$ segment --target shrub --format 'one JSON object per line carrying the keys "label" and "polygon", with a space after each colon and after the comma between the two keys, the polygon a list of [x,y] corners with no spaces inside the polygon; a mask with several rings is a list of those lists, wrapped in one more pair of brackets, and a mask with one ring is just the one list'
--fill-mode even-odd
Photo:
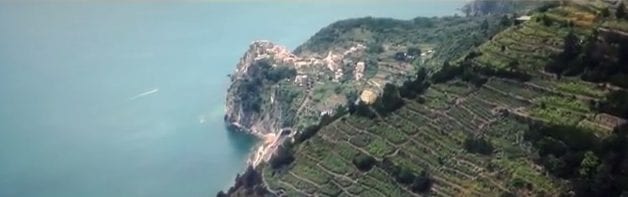
{"label": "shrub", "polygon": [[428,174],[425,171],[415,178],[411,186],[411,190],[414,192],[419,193],[425,193],[430,191],[432,184],[433,186],[433,181]]}
{"label": "shrub", "polygon": [[600,105],[599,110],[604,112],[625,118],[628,118],[628,101],[628,91],[621,90],[617,90],[612,92],[607,95],[605,99]]}
{"label": "shrub", "polygon": [[396,179],[399,183],[407,185],[412,183],[416,177],[413,172],[409,169],[405,167],[401,167],[399,172],[397,176],[396,175]]}
{"label": "shrub", "polygon": [[520,189],[527,187],[530,183],[529,183],[525,180],[521,178],[517,177],[513,178],[510,184],[511,186],[515,188]]}
{"label": "shrub", "polygon": [[578,55],[579,55],[581,50],[580,41],[573,31],[571,31],[565,36],[564,41],[563,52],[556,57],[552,63],[546,66],[546,70],[560,75],[571,66],[574,64],[574,60],[578,59]]}
{"label": "shrub", "polygon": [[374,43],[369,43],[371,44],[368,44],[366,52],[368,53],[375,54],[379,54],[385,51],[384,50],[384,49],[382,45]]}
{"label": "shrub", "polygon": [[543,5],[537,8],[536,7],[536,11],[541,12],[545,12],[549,10],[550,9],[560,6],[560,2],[558,1],[549,1],[547,2]]}
{"label": "shrub", "polygon": [[447,60],[443,65],[443,67],[437,72],[432,75],[432,81],[435,83],[442,83],[450,80],[461,74],[463,71],[461,67],[462,66],[455,66],[451,65]]}
{"label": "shrub", "polygon": [[407,60],[406,53],[404,52],[398,52],[394,54],[394,59],[397,61],[405,61]]}
{"label": "shrub", "polygon": [[369,171],[375,165],[376,161],[374,158],[368,155],[361,153],[359,153],[359,154],[355,156],[352,162],[359,170],[364,171]]}
{"label": "shrub", "polygon": [[246,78],[239,84],[239,88],[237,90],[237,97],[242,105],[243,111],[250,112],[250,111],[255,112],[259,112],[261,109],[261,105],[262,99],[260,96],[260,81],[255,79],[256,78],[250,79]]}
{"label": "shrub", "polygon": [[275,83],[283,79],[295,77],[297,73],[295,69],[290,67],[283,66],[281,67],[275,67],[268,70],[265,77],[268,80]]}
{"label": "shrub", "polygon": [[392,84],[386,84],[384,88],[382,96],[381,96],[375,104],[375,108],[380,114],[384,115],[396,110],[402,106],[403,106],[404,102],[400,97],[399,88]]}
{"label": "shrub", "polygon": [[513,22],[507,15],[503,15],[500,19],[500,25],[506,27],[510,26],[514,23]]}
{"label": "shrub", "polygon": [[376,117],[376,114],[374,114],[369,105],[366,104],[360,101],[356,104],[353,104],[349,105],[349,113],[358,115],[359,116],[366,117],[372,119]]}
{"label": "shrub", "polygon": [[610,12],[608,8],[609,7],[607,7],[603,8],[600,12],[600,15],[603,17],[608,17],[610,16]]}
{"label": "shrub", "polygon": [[468,137],[464,142],[464,146],[467,151],[473,153],[477,153],[485,155],[489,155],[492,154],[494,149],[491,143],[482,138],[470,137]]}
{"label": "shrub", "polygon": [[273,155],[269,162],[272,169],[278,169],[284,166],[288,165],[294,161],[295,159],[292,152],[289,147],[285,145],[282,145],[277,148],[275,155]]}
{"label": "shrub", "polygon": [[399,91],[401,97],[412,99],[416,98],[417,95],[422,93],[423,91],[429,87],[429,83],[427,81],[427,73],[426,69],[422,67],[417,72],[416,77],[415,79],[406,81],[401,87]]}
{"label": "shrub", "polygon": [[544,25],[549,27],[550,26],[554,23],[553,22],[549,17],[544,14],[542,14],[539,18],[543,24]]}
{"label": "shrub", "polygon": [[420,56],[422,52],[420,48],[416,47],[409,47],[407,50],[407,54],[413,56]]}
{"label": "shrub", "polygon": [[470,83],[476,86],[477,87],[479,87],[486,83],[488,80],[488,79],[473,71],[472,70],[470,67],[464,67],[461,78],[462,80]]}
{"label": "shrub", "polygon": [[536,145],[539,149],[539,155],[541,156],[545,156],[550,154],[558,156],[562,156],[563,155],[568,151],[568,147],[561,141],[559,141],[551,137],[544,137],[544,138],[536,142]]}
{"label": "shrub", "polygon": [[623,1],[621,1],[616,11],[616,18],[619,19],[623,19],[625,16],[626,15],[625,8]]}
{"label": "shrub", "polygon": [[317,125],[312,125],[305,128],[298,134],[295,137],[295,139],[296,143],[300,143],[312,137],[320,130],[320,127],[317,123]]}

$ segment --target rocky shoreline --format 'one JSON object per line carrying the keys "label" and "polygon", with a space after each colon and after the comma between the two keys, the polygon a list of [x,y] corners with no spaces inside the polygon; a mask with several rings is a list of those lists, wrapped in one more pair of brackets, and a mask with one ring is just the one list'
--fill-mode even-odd
{"label": "rocky shoreline", "polygon": [[[365,63],[359,60],[366,48],[362,45],[356,45],[345,49],[329,50],[323,55],[315,53],[297,54],[290,52],[287,48],[265,40],[253,41],[249,48],[237,64],[234,72],[231,76],[231,85],[228,90],[226,102],[226,109],[224,119],[230,130],[248,133],[260,139],[262,143],[256,149],[251,156],[248,163],[254,167],[263,162],[268,161],[278,146],[296,132],[290,132],[286,136],[282,131],[296,131],[293,125],[285,123],[287,118],[299,119],[306,112],[301,112],[306,108],[311,108],[308,94],[311,90],[311,84],[316,82],[323,78],[328,78],[336,82],[343,77],[346,62],[349,57],[355,59],[351,66],[356,66],[355,73],[350,74],[357,77],[356,82],[360,81],[363,75]],[[281,79],[286,81],[281,85],[272,80],[268,80],[270,71],[284,69],[294,70],[295,74]],[[317,109],[308,109],[311,116],[315,117],[315,123],[322,113],[332,112],[336,107],[344,105],[346,101],[328,104]],[[285,101],[277,92],[287,87],[303,97],[300,101]],[[294,114],[288,114],[284,112],[294,110]],[[295,103],[292,105],[280,105],[284,103]],[[337,100],[343,101],[347,99],[341,97]]]}

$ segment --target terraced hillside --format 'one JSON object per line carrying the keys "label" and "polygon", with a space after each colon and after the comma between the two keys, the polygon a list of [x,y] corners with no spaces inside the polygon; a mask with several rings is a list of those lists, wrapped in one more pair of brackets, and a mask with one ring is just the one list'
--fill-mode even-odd
{"label": "terraced hillside", "polygon": [[[614,84],[604,83],[595,83],[581,79],[581,75],[575,74],[557,73],[555,67],[569,67],[559,70],[566,70],[578,67],[580,63],[572,63],[559,60],[565,55],[566,44],[585,45],[585,39],[593,36],[597,39],[604,39],[597,34],[598,30],[611,21],[625,21],[625,19],[617,20],[598,16],[601,11],[593,6],[571,5],[551,9],[546,12],[537,14],[530,21],[511,28],[497,35],[490,41],[480,46],[476,52],[476,56],[465,59],[462,66],[470,66],[470,69],[486,75],[497,75],[504,79],[489,80],[484,86],[488,90],[513,96],[527,105],[506,105],[506,109],[512,114],[521,117],[559,125],[571,125],[599,132],[595,134],[601,137],[609,133],[615,127],[623,122],[621,118],[602,112],[591,107],[591,103],[602,102],[609,93],[622,89]],[[575,54],[573,58],[582,58]]]}
{"label": "terraced hillside", "polygon": [[508,26],[497,21],[512,20],[508,17],[490,16],[464,17],[453,16],[452,17],[430,18],[420,17],[410,20],[401,20],[370,17],[344,20],[334,23],[322,30],[293,52],[283,47],[268,41],[254,41],[236,66],[236,70],[231,76],[231,84],[227,92],[225,121],[232,130],[248,132],[263,139],[263,144],[257,148],[249,161],[253,165],[267,161],[280,143],[295,133],[319,122],[323,114],[334,114],[349,103],[353,103],[360,97],[375,97],[381,92],[386,84],[401,84],[420,68],[437,68],[445,61],[454,57],[460,57],[470,49],[486,41],[492,36]]}
{"label": "terraced hillside", "polygon": [[416,67],[438,67],[447,59],[460,56],[473,47],[485,42],[489,37],[506,28],[497,22],[502,17],[491,16],[453,17],[431,18],[420,17],[410,20],[402,20],[378,18],[363,18],[343,20],[332,24],[320,31],[292,53],[285,48],[267,41],[254,41],[236,67],[236,71],[231,77],[232,83],[228,93],[226,120],[235,127],[259,134],[277,133],[284,128],[300,129],[319,121],[320,114],[332,112],[338,107],[354,101],[363,90],[379,93],[385,83],[399,84],[416,71]]}
{"label": "terraced hillside", "polygon": [[[545,176],[543,169],[527,157],[533,154],[534,149],[530,143],[524,140],[524,135],[529,129],[527,125],[507,116],[502,109],[505,106],[523,106],[527,104],[514,96],[503,94],[489,86],[477,88],[460,81],[455,81],[436,85],[426,91],[421,102],[414,100],[405,100],[405,105],[384,117],[371,119],[357,115],[345,116],[324,127],[314,136],[295,148],[295,160],[289,169],[276,171],[271,168],[264,168],[263,173],[270,188],[281,189],[289,196],[307,195],[356,196],[414,196],[428,191],[420,187],[416,181],[422,178],[431,186],[430,193],[441,196],[497,194],[508,192],[558,194],[564,189],[564,182]],[[362,171],[354,165],[357,155],[363,155],[369,158],[374,158],[376,164],[366,171]],[[472,148],[474,143],[487,140],[491,147],[489,151]],[[405,175],[408,181],[402,181]]]}
{"label": "terraced hillside", "polygon": [[[628,133],[623,126],[628,115],[628,97],[621,80],[626,72],[622,48],[628,36],[626,19],[622,17],[623,3],[616,9],[616,4],[596,3],[572,3],[547,7],[503,31],[462,58],[447,63],[429,79],[419,72],[417,79],[400,87],[386,85],[376,103],[351,105],[348,112],[340,111],[332,118],[325,116],[320,125],[300,132],[293,141],[284,143],[270,163],[259,167],[263,182],[272,194],[290,196],[496,196],[616,196],[628,194]],[[593,56],[590,51],[608,52],[601,56]],[[587,58],[601,62],[594,65]],[[608,75],[612,77],[593,78],[599,75]]]}
{"label": "terraced hillside", "polygon": [[[437,68],[445,61],[454,57],[460,57],[473,47],[485,42],[489,38],[504,29],[506,25],[500,25],[498,21],[505,19],[495,16],[479,16],[477,17],[453,17],[431,18],[420,17],[410,20],[401,20],[381,18],[363,18],[343,20],[332,24],[324,28],[313,36],[305,43],[297,48],[294,53],[299,56],[324,58],[334,54],[345,53],[356,46],[364,47],[361,53],[357,53],[350,58],[344,58],[334,72],[343,73],[341,78],[336,80],[327,80],[323,76],[314,82],[311,88],[306,89],[307,94],[296,118],[297,125],[310,125],[318,121],[321,112],[333,110],[337,107],[333,101],[344,100],[355,101],[356,95],[367,89],[378,94],[386,83],[399,84],[405,80],[420,67]],[[331,73],[332,77],[338,74]]]}

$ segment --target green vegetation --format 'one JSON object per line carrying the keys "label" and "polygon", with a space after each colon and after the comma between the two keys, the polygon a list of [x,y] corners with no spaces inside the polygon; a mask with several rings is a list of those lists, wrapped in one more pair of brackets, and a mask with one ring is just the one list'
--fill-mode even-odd
{"label": "green vegetation", "polygon": [[[268,83],[276,83],[284,79],[292,78],[296,76],[296,71],[292,68],[281,66],[273,67],[269,62],[265,61],[259,61],[255,64],[250,67],[252,73],[257,73],[248,78],[244,79],[238,86],[236,96],[240,101],[247,101],[243,103],[243,110],[246,111],[260,112],[262,106],[262,100],[263,84]],[[294,98],[294,94],[289,94],[290,99]],[[286,101],[291,103],[291,101]]]}
{"label": "green vegetation", "polygon": [[616,8],[616,12],[615,14],[616,18],[620,19],[624,18],[626,14],[625,10],[625,6],[622,0],[618,6],[617,10]]}
{"label": "green vegetation", "polygon": [[628,118],[628,103],[626,102],[628,99],[628,91],[624,90],[619,90],[617,91],[613,91],[609,93],[606,97],[599,105],[598,109],[603,112],[609,113],[619,117]]}
{"label": "green vegetation", "polygon": [[467,138],[464,142],[464,147],[468,152],[481,154],[488,155],[492,154],[494,148],[493,147],[489,142],[482,138],[469,137],[471,138]]}
{"label": "green vegetation", "polygon": [[[432,18],[420,17],[410,20],[402,20],[368,17],[338,21],[322,29],[294,51],[298,54],[307,53],[315,53],[324,54],[331,49],[352,47],[356,43],[364,43],[367,48],[366,52],[371,56],[372,61],[367,62],[368,65],[386,66],[379,63],[383,61],[394,60],[410,61],[416,64],[431,67],[438,67],[446,60],[461,56],[469,49],[487,40],[493,35],[507,27],[507,24],[501,25],[485,25],[498,23],[502,16],[487,15],[489,16],[465,17],[452,17]],[[433,52],[432,57],[424,61],[416,57],[430,50],[424,50],[425,46]],[[391,54],[385,53],[384,46],[395,52]],[[406,59],[406,55],[411,56],[415,59]]]}
{"label": "green vegetation", "polygon": [[[577,196],[618,196],[628,194],[628,124],[624,121],[628,116],[628,91],[625,90],[628,34],[621,28],[628,28],[624,17],[611,17],[609,12],[622,15],[623,6],[616,10],[609,10],[606,5],[565,3],[552,3],[530,12],[532,19],[518,24],[510,23],[509,16],[470,18],[453,17],[431,20],[420,18],[403,22],[387,19],[361,19],[342,21],[325,28],[298,50],[302,52],[328,49],[346,39],[376,40],[368,45],[368,53],[386,54],[390,58],[405,62],[408,54],[416,54],[422,51],[417,41],[403,33],[416,31],[471,21],[476,25],[463,36],[488,34],[492,31],[504,30],[463,53],[456,52],[436,64],[435,69],[417,69],[415,74],[398,84],[390,83],[381,86],[381,94],[373,105],[348,103],[347,109],[333,116],[324,116],[320,124],[303,129],[295,137],[295,142],[284,145],[290,157],[278,156],[281,165],[271,163],[260,167],[269,189],[286,195],[377,196],[560,196],[566,194]],[[382,44],[394,42],[401,46],[396,52],[383,51]],[[369,33],[346,33],[339,29],[367,29]],[[481,36],[466,42],[483,40]],[[428,37],[443,42],[439,37]]]}
{"label": "green vegetation", "polygon": [[362,153],[358,153],[360,154],[356,155],[354,159],[353,158],[353,163],[359,170],[364,171],[369,171],[375,164],[376,160],[372,157],[368,155]]}
{"label": "green vegetation", "polygon": [[295,158],[291,152],[290,148],[284,145],[281,145],[277,150],[276,154],[269,162],[270,166],[275,169],[277,169],[281,167],[289,164],[293,162]]}
{"label": "green vegetation", "polygon": [[582,82],[565,82],[567,83],[562,83],[558,84],[558,87],[557,87],[559,91],[566,92],[572,94],[588,96],[595,98],[603,98],[606,92],[590,85],[588,85]]}

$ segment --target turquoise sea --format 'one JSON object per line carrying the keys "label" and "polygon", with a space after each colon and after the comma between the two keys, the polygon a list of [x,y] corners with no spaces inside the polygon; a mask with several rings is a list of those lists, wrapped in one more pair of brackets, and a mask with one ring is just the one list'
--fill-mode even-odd
{"label": "turquoise sea", "polygon": [[106,1],[53,3],[0,3],[0,197],[141,196],[211,196],[233,183],[233,177],[245,167],[245,159],[256,141],[250,137],[226,132],[223,121],[225,93],[228,83],[227,74],[231,73],[250,42],[257,39],[268,39],[294,48],[324,26],[339,19],[364,16],[381,16],[408,19],[417,16],[452,15],[463,1],[418,1],[384,1],[387,3],[310,3],[316,1],[295,3],[203,3],[199,2],[177,3],[149,3],[138,1],[107,3]]}

